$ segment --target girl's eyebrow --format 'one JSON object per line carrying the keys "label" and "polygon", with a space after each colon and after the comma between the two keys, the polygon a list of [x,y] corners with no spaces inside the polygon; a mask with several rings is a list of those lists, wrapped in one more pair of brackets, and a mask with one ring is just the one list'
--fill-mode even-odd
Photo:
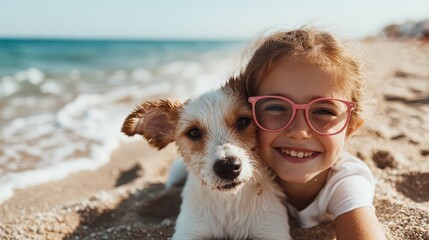
{"label": "girl's eyebrow", "polygon": [[[304,98],[308,99],[308,103],[309,102],[315,99],[320,98],[331,97],[333,96],[322,96],[318,95],[314,96],[308,95]],[[287,98],[292,100],[293,99],[288,96],[288,95],[280,93],[269,93],[271,94],[266,94],[264,95],[273,96],[278,96]]]}
{"label": "girl's eyebrow", "polygon": [[265,95],[270,96],[276,96],[289,98],[287,95],[279,93],[273,93],[269,94],[265,94]]}
{"label": "girl's eyebrow", "polygon": [[292,98],[285,94],[277,93],[272,93],[270,94],[265,94],[265,96],[275,96],[282,97],[292,100]]}

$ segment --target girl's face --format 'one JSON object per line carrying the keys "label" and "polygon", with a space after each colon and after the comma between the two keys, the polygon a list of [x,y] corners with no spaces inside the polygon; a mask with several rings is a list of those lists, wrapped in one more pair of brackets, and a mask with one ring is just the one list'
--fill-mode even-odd
{"label": "girl's face", "polygon": [[[312,130],[307,124],[303,110],[298,110],[295,118],[288,128],[281,131],[273,132],[269,132],[258,129],[260,152],[262,159],[267,162],[283,181],[297,183],[305,183],[331,167],[337,161],[347,139],[346,130],[331,136],[322,136]],[[299,104],[307,103],[314,99],[324,97],[331,97],[345,100],[349,100],[340,94],[335,85],[335,80],[316,66],[303,63],[294,63],[283,61],[277,64],[265,77],[257,93],[258,96],[265,95],[278,95],[286,97]]]}

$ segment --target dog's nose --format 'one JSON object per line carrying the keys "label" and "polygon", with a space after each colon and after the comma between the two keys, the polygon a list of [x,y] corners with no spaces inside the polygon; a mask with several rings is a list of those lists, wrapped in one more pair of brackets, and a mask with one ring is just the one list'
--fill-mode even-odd
{"label": "dog's nose", "polygon": [[238,158],[234,157],[225,157],[227,158],[217,160],[215,164],[214,165],[214,170],[217,176],[223,179],[232,180],[236,178],[240,174],[241,168],[241,162]]}

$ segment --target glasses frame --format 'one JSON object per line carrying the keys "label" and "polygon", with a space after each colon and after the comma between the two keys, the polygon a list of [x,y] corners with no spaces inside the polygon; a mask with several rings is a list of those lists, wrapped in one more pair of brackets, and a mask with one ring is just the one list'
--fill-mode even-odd
{"label": "glasses frame", "polygon": [[[328,97],[320,98],[315,99],[305,104],[296,104],[291,100],[285,97],[270,95],[265,96],[252,96],[248,98],[249,103],[251,103],[252,107],[252,111],[254,120],[258,127],[263,130],[269,132],[276,132],[281,131],[285,129],[290,126],[294,119],[298,110],[302,109],[305,113],[305,119],[309,127],[315,132],[321,135],[328,136],[337,134],[343,131],[347,127],[352,115],[352,111],[355,110],[356,103],[354,102],[344,100],[335,98]],[[339,130],[333,133],[325,133],[317,131],[312,125],[309,119],[309,108],[313,103],[319,101],[323,100],[333,100],[342,102],[346,104],[347,108],[347,117],[346,122],[343,127]],[[292,107],[293,112],[291,118],[287,124],[283,127],[274,130],[265,128],[261,125],[260,125],[256,116],[256,105],[257,101],[268,98],[271,98],[283,100],[288,102]]]}

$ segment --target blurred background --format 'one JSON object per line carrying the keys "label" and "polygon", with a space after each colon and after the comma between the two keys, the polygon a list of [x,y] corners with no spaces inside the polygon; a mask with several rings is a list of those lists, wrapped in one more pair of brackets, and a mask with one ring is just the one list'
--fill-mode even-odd
{"label": "blurred background", "polygon": [[124,141],[120,129],[123,120],[136,104],[147,98],[172,97],[184,99],[218,87],[232,74],[238,72],[245,61],[249,43],[262,34],[280,29],[301,27],[306,24],[330,31],[344,39],[416,39],[427,42],[429,35],[429,0],[398,1],[394,0],[371,1],[367,0],[349,2],[336,0],[316,1],[266,1],[246,0],[228,1],[224,0],[208,1],[184,0],[180,1],[110,0],[73,1],[57,0],[0,0],[0,202],[11,196],[13,190],[61,178],[72,172],[95,169],[109,161],[110,153]]}

